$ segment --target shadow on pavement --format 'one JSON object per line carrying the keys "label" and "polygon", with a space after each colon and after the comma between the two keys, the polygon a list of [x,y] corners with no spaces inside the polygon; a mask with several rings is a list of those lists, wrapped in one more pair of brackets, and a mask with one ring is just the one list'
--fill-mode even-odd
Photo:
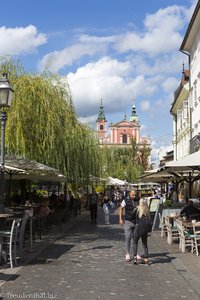
{"label": "shadow on pavement", "polygon": [[10,274],[5,274],[0,272],[0,281],[12,281],[16,280],[19,276],[20,275],[12,274],[14,275]]}
{"label": "shadow on pavement", "polygon": [[78,250],[72,251],[73,253],[78,252],[82,252],[92,250],[98,250],[105,249],[109,249],[113,248],[113,245],[109,245],[111,246],[101,246],[93,247],[85,249]]}
{"label": "shadow on pavement", "polygon": [[51,244],[40,253],[37,256],[37,257],[32,260],[29,264],[31,265],[40,264],[44,264],[51,263],[52,261],[57,259],[62,255],[67,252],[72,248],[75,246],[66,244],[65,245],[59,244],[53,243],[55,244]]}
{"label": "shadow on pavement", "polygon": [[163,253],[151,253],[150,252],[149,257],[151,261],[151,264],[162,263],[169,263],[173,260],[177,258],[176,257],[170,256],[169,257],[170,253],[169,252],[165,252]]}

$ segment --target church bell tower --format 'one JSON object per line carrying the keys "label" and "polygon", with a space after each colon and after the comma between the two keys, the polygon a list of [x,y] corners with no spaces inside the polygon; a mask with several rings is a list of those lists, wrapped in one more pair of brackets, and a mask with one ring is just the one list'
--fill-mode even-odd
{"label": "church bell tower", "polygon": [[100,143],[102,144],[106,143],[106,131],[107,133],[106,126],[107,122],[104,112],[104,108],[102,102],[102,98],[101,100],[101,104],[99,108],[99,112],[98,117],[96,121],[97,129],[97,136],[99,140]]}

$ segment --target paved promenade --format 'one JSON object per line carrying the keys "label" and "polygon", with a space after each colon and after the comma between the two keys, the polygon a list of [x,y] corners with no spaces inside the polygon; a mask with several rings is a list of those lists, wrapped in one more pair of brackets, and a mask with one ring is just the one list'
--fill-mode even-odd
{"label": "paved promenade", "polygon": [[[169,300],[182,299],[200,300],[200,258],[189,253],[183,254],[179,252],[178,245],[168,245],[165,238],[160,239],[160,232],[154,232],[149,239],[149,246],[151,263],[149,266],[139,265],[124,262],[124,235],[123,226],[118,225],[118,211],[114,212],[111,216],[111,225],[104,225],[101,207],[97,225],[90,224],[89,213],[87,212],[73,221],[70,225],[68,224],[62,234],[53,239],[49,245],[40,244],[41,252],[33,258],[28,264],[10,271],[14,276],[10,277],[0,270],[0,278],[2,281],[0,288],[0,299],[54,299],[61,300],[65,299],[72,300],[95,300],[99,299],[104,300],[137,300],[139,299],[158,300],[171,299]],[[142,249],[140,245],[139,253],[142,254]]]}

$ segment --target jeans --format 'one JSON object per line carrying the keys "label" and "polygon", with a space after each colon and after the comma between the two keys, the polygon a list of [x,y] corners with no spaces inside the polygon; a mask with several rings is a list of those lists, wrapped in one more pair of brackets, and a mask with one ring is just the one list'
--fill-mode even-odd
{"label": "jeans", "polygon": [[130,254],[130,251],[131,239],[133,239],[135,225],[132,222],[125,220],[125,245],[126,253],[129,254]]}
{"label": "jeans", "polygon": [[[148,258],[148,248],[147,241],[148,235],[143,235],[145,236],[141,236],[142,243],[144,251],[144,258]],[[135,258],[137,255],[138,246],[138,242],[140,238],[140,236],[136,235],[135,234],[133,241],[133,254]]]}
{"label": "jeans", "polygon": [[106,213],[105,215],[104,213],[105,223],[109,223],[109,213]]}

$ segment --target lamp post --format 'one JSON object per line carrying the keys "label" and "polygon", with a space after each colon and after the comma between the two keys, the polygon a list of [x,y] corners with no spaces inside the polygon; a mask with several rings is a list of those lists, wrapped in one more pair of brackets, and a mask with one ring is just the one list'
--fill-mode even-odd
{"label": "lamp post", "polygon": [[0,116],[1,124],[1,152],[0,173],[0,180],[1,178],[0,185],[0,212],[4,212],[5,202],[5,179],[4,175],[5,161],[5,131],[7,115],[5,110],[4,112],[4,108],[8,108],[11,106],[12,98],[14,90],[11,87],[7,78],[7,74],[3,74],[1,79],[0,80],[0,108],[1,112]]}

